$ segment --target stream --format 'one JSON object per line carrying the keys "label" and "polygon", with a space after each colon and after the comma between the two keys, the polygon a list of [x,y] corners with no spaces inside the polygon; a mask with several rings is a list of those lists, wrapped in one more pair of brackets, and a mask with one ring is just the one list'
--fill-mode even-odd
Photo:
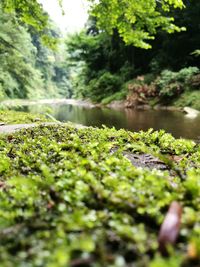
{"label": "stream", "polygon": [[77,106],[76,103],[67,102],[64,104],[61,102],[56,103],[50,102],[39,103],[35,102],[30,104],[26,103],[21,106],[13,106],[12,109],[26,111],[36,113],[36,112],[43,113],[47,113],[52,115],[53,117],[62,122],[68,122],[68,121],[80,124],[87,126],[95,126],[100,127],[103,125],[110,127],[114,127],[117,129],[124,128],[133,131],[147,130],[150,128],[157,130],[163,129],[177,138],[181,137],[190,139],[199,140],[200,138],[200,116],[192,119],[187,117],[186,115],[179,111],[159,110],[145,110],[123,109],[115,109],[95,107],[90,105],[85,105],[81,103]]}

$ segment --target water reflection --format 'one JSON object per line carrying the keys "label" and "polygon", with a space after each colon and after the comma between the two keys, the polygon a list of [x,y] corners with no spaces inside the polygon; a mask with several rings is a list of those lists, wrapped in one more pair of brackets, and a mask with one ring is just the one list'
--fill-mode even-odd
{"label": "water reflection", "polygon": [[117,129],[123,128],[128,129],[133,131],[146,130],[152,128],[156,130],[163,129],[172,134],[176,137],[183,137],[187,138],[196,139],[200,136],[200,116],[194,119],[187,118],[185,115],[180,112],[160,110],[152,110],[142,111],[130,109],[117,110],[106,108],[90,108],[68,105],[34,105],[32,106],[24,107],[26,111],[37,112],[45,112],[49,113],[51,108],[51,114],[58,120],[64,122],[69,121],[82,124],[88,126],[95,126],[100,127],[103,125],[110,127],[114,127]]}

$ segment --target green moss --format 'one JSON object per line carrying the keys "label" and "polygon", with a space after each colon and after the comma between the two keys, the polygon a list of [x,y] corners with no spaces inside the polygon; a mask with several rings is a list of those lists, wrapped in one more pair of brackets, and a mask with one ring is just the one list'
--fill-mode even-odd
{"label": "green moss", "polygon": [[[182,261],[186,261],[185,252],[189,243],[193,242],[199,250],[200,224],[200,203],[199,199],[200,185],[200,147],[193,142],[181,139],[177,140],[163,131],[157,132],[152,131],[137,133],[131,133],[124,130],[90,128],[78,129],[71,126],[60,126],[40,126],[34,129],[22,130],[16,134],[2,135],[0,139],[0,174],[1,178],[0,199],[0,258],[1,266],[61,267],[72,266],[89,266],[93,267],[108,266],[113,267],[124,266],[157,266],[161,267],[170,266],[178,267]],[[159,257],[157,239],[160,225],[170,204],[174,200],[179,201],[183,206],[183,218],[180,239],[170,259],[164,259]],[[122,155],[124,150],[133,153],[149,153],[157,156],[164,161],[173,172],[138,168],[134,167],[128,159]],[[176,162],[171,162],[171,155],[178,155],[181,159]]]}
{"label": "green moss", "polygon": [[34,114],[23,112],[7,110],[3,110],[5,111],[0,111],[0,122],[4,122],[6,124],[21,124],[28,123],[41,122],[52,121],[52,119],[46,118],[47,117],[41,114]]}

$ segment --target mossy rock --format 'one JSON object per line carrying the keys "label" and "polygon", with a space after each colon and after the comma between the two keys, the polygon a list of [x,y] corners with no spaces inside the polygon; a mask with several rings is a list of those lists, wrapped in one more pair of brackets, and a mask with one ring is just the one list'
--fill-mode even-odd
{"label": "mossy rock", "polygon": [[[151,130],[147,132],[133,133],[123,130],[90,128],[78,129],[72,126],[40,126],[13,134],[1,135],[0,142],[0,258],[1,266],[34,267],[39,266],[44,267],[89,266],[93,267],[108,266],[112,267],[145,266],[157,267],[174,266],[192,266],[191,253],[186,253],[188,245],[192,245],[196,258],[200,257],[200,181],[200,146],[191,141],[181,139],[177,140],[163,131],[155,132]],[[183,217],[179,240],[175,247],[171,249],[170,257],[165,259],[159,255],[157,240],[159,229],[168,208],[173,200],[178,201],[183,207]],[[168,166],[169,170],[160,170],[136,167],[125,157],[123,153],[149,154],[160,159]]]}
{"label": "mossy rock", "polygon": [[52,121],[52,119],[51,118],[47,118],[45,115],[41,114],[35,114],[23,112],[8,110],[0,110],[0,121],[1,123],[10,124],[20,124],[37,122],[41,122]]}

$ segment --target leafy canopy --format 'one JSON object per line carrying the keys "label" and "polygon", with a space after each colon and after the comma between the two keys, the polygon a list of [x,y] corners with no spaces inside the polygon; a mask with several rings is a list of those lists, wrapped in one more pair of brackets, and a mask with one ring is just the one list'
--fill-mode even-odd
{"label": "leafy canopy", "polygon": [[91,12],[97,19],[97,23],[99,27],[111,33],[113,32],[113,29],[117,28],[120,35],[124,40],[126,44],[132,44],[138,47],[142,48],[147,49],[152,46],[145,41],[153,39],[155,34],[158,28],[161,28],[169,33],[172,33],[176,31],[184,30],[184,28],[177,27],[173,22],[174,18],[170,17],[167,13],[173,8],[183,8],[184,6],[182,0],[163,0],[159,1],[153,0],[125,0],[121,1],[117,0],[101,0],[97,5],[95,0],[89,0],[92,4]]}
{"label": "leafy canopy", "polygon": [[[170,33],[183,30],[185,28],[176,26],[173,22],[174,18],[169,16],[168,13],[172,8],[184,8],[183,0],[106,0],[102,0],[98,1],[94,0],[87,0],[90,4],[90,14],[96,17],[98,21],[98,26],[102,29],[112,34],[113,29],[117,29],[120,35],[127,44],[132,44],[138,47],[147,49],[152,46],[146,42],[149,40],[154,39],[157,29],[160,28]],[[30,1],[26,0],[2,0],[5,10],[11,12],[16,11],[22,21],[40,30],[48,23],[48,17],[44,14],[42,6],[37,0]],[[58,0],[59,4],[61,5],[62,0]]]}

